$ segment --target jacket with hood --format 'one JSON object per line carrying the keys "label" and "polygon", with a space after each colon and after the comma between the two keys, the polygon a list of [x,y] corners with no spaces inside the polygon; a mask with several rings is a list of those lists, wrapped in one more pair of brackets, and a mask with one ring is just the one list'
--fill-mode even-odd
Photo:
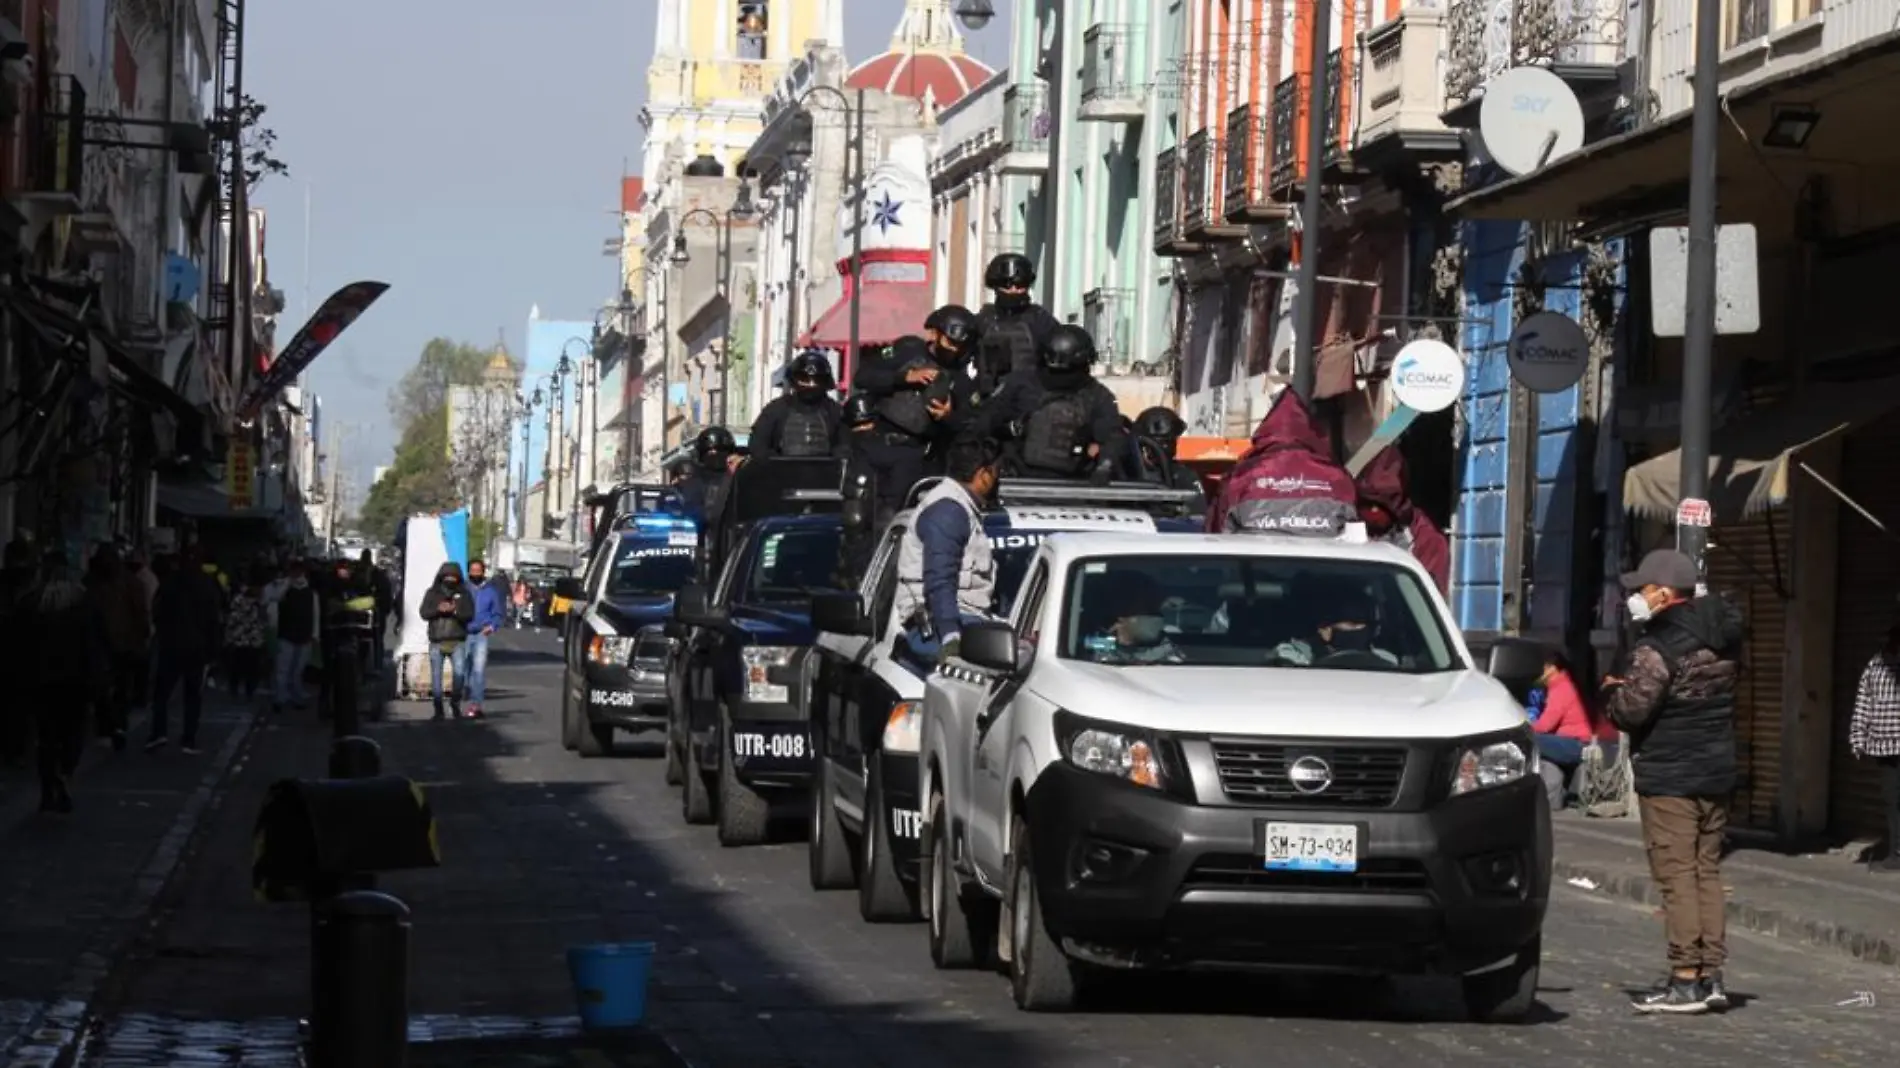
{"label": "jacket with hood", "polygon": [[1315,529],[1318,524],[1340,526],[1356,520],[1357,488],[1345,468],[1333,459],[1330,436],[1304,401],[1290,388],[1280,391],[1253,434],[1252,445],[1223,479],[1218,497],[1207,513],[1207,530],[1216,534],[1236,529],[1276,529],[1275,518],[1290,518],[1288,529]]}
{"label": "jacket with hood", "polygon": [[[435,581],[423,596],[419,612],[420,617],[427,622],[427,639],[433,643],[464,642],[475,613],[475,604],[458,562],[448,561],[439,568]],[[441,606],[446,603],[450,607],[445,611]]]}
{"label": "jacket with hood", "polygon": [[1634,648],[1621,684],[1609,687],[1605,709],[1610,720],[1629,735],[1636,791],[1640,796],[1726,797],[1734,787],[1737,770],[1734,712],[1743,626],[1739,613],[1720,595],[1711,594],[1668,607],[1649,621]]}
{"label": "jacket with hood", "polygon": [[1407,473],[1402,455],[1396,447],[1388,447],[1373,457],[1357,478],[1357,494],[1362,505],[1374,505],[1386,511],[1393,519],[1393,527],[1384,538],[1410,551],[1432,577],[1442,593],[1449,593],[1450,551],[1448,541],[1428,516],[1414,506],[1407,492]]}

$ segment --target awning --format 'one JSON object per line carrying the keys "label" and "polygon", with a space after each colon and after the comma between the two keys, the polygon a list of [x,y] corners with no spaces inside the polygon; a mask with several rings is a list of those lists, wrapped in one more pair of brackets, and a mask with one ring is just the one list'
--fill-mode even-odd
{"label": "awning", "polygon": [[[1719,200],[1724,221],[1745,221],[1749,213],[1738,205],[1742,189],[1760,187],[1764,196],[1787,197],[1762,170],[1759,144],[1778,102],[1813,106],[1822,115],[1804,151],[1788,157],[1794,167],[1805,159],[1866,164],[1892,159],[1892,141],[1873,135],[1889,127],[1895,99],[1900,99],[1900,31],[1885,33],[1728,93],[1718,139]],[[1446,210],[1462,218],[1531,221],[1567,221],[1623,218],[1636,225],[1650,225],[1685,210],[1692,114],[1686,110],[1665,121],[1590,144],[1531,174],[1499,182],[1451,202]]]}
{"label": "awning", "polygon": [[[1875,421],[1900,408],[1900,377],[1868,382],[1815,384],[1799,397],[1736,420],[1711,435],[1710,502],[1718,525],[1753,516],[1787,502],[1790,469],[1802,463],[1793,455],[1808,446]],[[1674,518],[1681,496],[1679,448],[1645,461],[1627,471],[1624,478],[1624,507],[1640,515],[1666,521]]]}
{"label": "awning", "polygon": [[[921,333],[923,321],[934,308],[934,288],[927,283],[866,281],[861,302],[859,340],[861,346],[885,346],[901,337]],[[849,352],[851,332],[851,299],[847,294],[823,314],[800,340],[802,346],[828,348]]]}
{"label": "awning", "polygon": [[156,502],[159,507],[194,519],[209,520],[274,520],[280,514],[276,510],[257,507],[235,511],[231,506],[229,497],[223,485],[207,481],[162,479],[159,483]]}
{"label": "awning", "polygon": [[199,412],[156,375],[147,370],[120,345],[99,328],[82,322],[66,312],[17,288],[0,287],[0,293],[14,313],[29,323],[50,345],[70,354],[77,365],[89,364],[91,346],[95,343],[104,350],[111,386],[130,399],[158,413],[168,413],[184,421],[199,419]]}

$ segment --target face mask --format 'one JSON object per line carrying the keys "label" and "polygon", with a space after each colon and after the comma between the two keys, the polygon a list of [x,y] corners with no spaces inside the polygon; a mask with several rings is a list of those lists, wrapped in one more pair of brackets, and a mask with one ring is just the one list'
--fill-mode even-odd
{"label": "face mask", "polygon": [[484,574],[475,574],[470,576],[470,582],[476,585],[483,585],[486,581],[488,577]]}
{"label": "face mask", "polygon": [[1027,293],[1013,294],[1014,293],[997,292],[995,300],[996,305],[1000,308],[1013,310],[1027,307],[1031,301]]}
{"label": "face mask", "polygon": [[939,344],[933,346],[933,359],[942,366],[953,369],[961,368],[966,364],[968,357],[966,352]]}
{"label": "face mask", "polygon": [[1372,645],[1372,630],[1366,627],[1350,628],[1335,626],[1332,630],[1330,644],[1335,650],[1362,651],[1369,650]]}
{"label": "face mask", "polygon": [[290,579],[290,584],[293,588],[300,589],[304,589],[308,587],[308,579],[301,577]]}
{"label": "face mask", "polygon": [[1654,614],[1653,610],[1644,595],[1640,591],[1631,594],[1626,602],[1626,607],[1633,622],[1640,623],[1646,622],[1652,618]]}
{"label": "face mask", "polygon": [[1163,635],[1164,621],[1160,615],[1139,615],[1126,618],[1123,628],[1129,644],[1143,646],[1158,643]]}

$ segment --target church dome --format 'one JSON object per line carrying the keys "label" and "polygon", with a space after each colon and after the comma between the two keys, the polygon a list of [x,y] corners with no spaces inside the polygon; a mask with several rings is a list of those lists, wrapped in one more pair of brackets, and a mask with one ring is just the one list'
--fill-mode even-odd
{"label": "church dome", "polygon": [[928,102],[937,108],[949,107],[994,75],[992,68],[965,53],[962,39],[955,27],[948,0],[907,0],[906,9],[892,38],[889,50],[854,67],[844,82],[849,89],[865,89]]}

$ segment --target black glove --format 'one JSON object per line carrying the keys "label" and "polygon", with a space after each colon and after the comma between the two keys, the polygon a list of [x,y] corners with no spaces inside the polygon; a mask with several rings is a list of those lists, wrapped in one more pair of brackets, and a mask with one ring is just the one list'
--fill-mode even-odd
{"label": "black glove", "polygon": [[1109,461],[1103,460],[1096,464],[1090,473],[1089,479],[1092,484],[1098,486],[1108,485],[1112,481],[1113,467]]}
{"label": "black glove", "polygon": [[1006,437],[1013,439],[1020,439],[1024,433],[1024,423],[1020,420],[1011,420],[1004,428]]}

